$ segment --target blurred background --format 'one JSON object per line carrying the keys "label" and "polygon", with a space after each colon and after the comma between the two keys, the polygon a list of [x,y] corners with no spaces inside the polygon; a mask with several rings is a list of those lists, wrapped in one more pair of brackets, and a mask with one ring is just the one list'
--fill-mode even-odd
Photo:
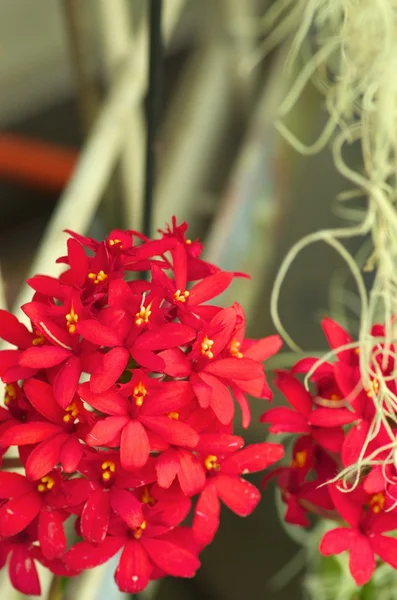
{"label": "blurred background", "polygon": [[[172,214],[190,223],[190,238],[200,237],[205,243],[205,258],[228,270],[249,272],[253,280],[236,280],[222,300],[225,304],[238,300],[248,313],[249,333],[258,337],[275,333],[268,313],[271,285],[283,257],[293,243],[305,234],[341,222],[333,208],[335,195],[344,189],[328,150],[306,159],[296,154],[272,127],[278,107],[291,83],[282,70],[289,44],[267,43],[277,20],[271,25],[264,17],[272,6],[272,0],[164,0],[162,10],[162,40],[158,66],[158,127],[153,146],[156,168],[152,232],[171,220]],[[149,0],[14,0],[0,3],[0,264],[3,277],[0,302],[9,308],[20,305],[26,291],[22,282],[32,270],[56,275],[55,257],[63,253],[65,238],[60,230],[69,228],[98,237],[115,227],[141,229],[146,170],[146,118],[149,65]],[[249,519],[239,519],[225,509],[216,541],[202,554],[202,568],[193,581],[166,580],[151,595],[158,600],[190,600],[300,599],[300,576],[291,578],[294,568],[279,572],[296,555],[298,548],[279,524],[272,489],[268,489],[260,506]],[[343,274],[343,265],[331,250],[318,244],[304,251],[294,264],[282,290],[279,310],[285,326],[305,351],[323,349],[319,320],[330,306],[329,285],[332,278]],[[321,94],[309,84],[285,122],[305,142],[313,141],[326,120]],[[69,596],[91,600],[120,597],[111,586],[111,570],[85,575],[70,588]],[[262,441],[268,433],[257,421],[264,408],[262,401],[252,400],[253,424],[248,434],[249,441]],[[6,587],[2,580],[2,599],[18,597]],[[350,161],[359,162],[359,151],[352,145]]]}

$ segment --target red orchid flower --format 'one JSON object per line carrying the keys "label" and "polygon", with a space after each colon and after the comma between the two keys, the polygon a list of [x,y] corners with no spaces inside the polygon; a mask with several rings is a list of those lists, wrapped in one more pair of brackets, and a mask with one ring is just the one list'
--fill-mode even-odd
{"label": "red orchid flower", "polygon": [[[247,516],[253,512],[260,499],[260,494],[257,488],[241,477],[241,475],[256,472],[266,468],[283,457],[284,451],[282,445],[264,442],[250,445],[243,449],[236,450],[236,441],[235,436],[223,436],[223,440],[214,442],[214,437],[210,435],[202,435],[196,451],[201,455],[206,475],[205,486],[199,497],[196,507],[193,525],[193,533],[200,546],[204,546],[211,542],[219,526],[220,500],[231,510],[239,516]],[[213,454],[214,450],[218,453]]]}
{"label": "red orchid flower", "polygon": [[72,403],[64,410],[55,402],[51,386],[43,381],[36,379],[28,379],[24,385],[24,391],[35,410],[42,416],[44,420],[36,420],[10,426],[0,437],[0,446],[7,447],[14,445],[21,446],[37,444],[30,453],[25,465],[27,475],[31,480],[36,480],[48,474],[60,462],[66,473],[72,473],[76,468],[84,453],[80,440],[84,438],[87,426],[91,419],[90,415],[84,408],[80,399],[76,397]]}
{"label": "red orchid flower", "polygon": [[335,488],[331,488],[331,494],[338,511],[350,527],[339,527],[327,532],[322,539],[320,546],[320,552],[326,556],[343,552],[348,550],[350,554],[349,559],[349,566],[351,574],[358,586],[365,585],[371,578],[376,566],[375,555],[397,570],[397,540],[382,534],[397,529],[397,517],[390,513],[383,512],[383,497],[378,495],[368,499],[368,509],[351,499],[350,494],[339,491]]}
{"label": "red orchid flower", "polygon": [[147,462],[151,450],[156,449],[158,439],[164,443],[194,449],[199,439],[197,432],[179,419],[177,411],[186,404],[192,401],[193,395],[189,382],[183,381],[162,382],[149,377],[144,370],[135,370],[130,383],[124,385],[120,390],[112,389],[102,394],[93,394],[87,384],[82,384],[79,389],[80,396],[91,405],[106,415],[103,419],[98,420],[85,440],[89,446],[120,446],[121,465],[127,470],[143,467]]}

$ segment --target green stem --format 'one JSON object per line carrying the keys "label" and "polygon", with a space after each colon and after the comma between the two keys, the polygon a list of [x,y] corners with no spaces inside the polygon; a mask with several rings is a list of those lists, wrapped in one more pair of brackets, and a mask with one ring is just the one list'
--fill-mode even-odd
{"label": "green stem", "polygon": [[365,584],[360,591],[359,596],[358,594],[357,599],[362,600],[375,600],[375,593],[374,586],[372,580]]}
{"label": "green stem", "polygon": [[65,577],[62,577],[54,575],[47,596],[47,600],[63,600],[63,594],[65,586]]}

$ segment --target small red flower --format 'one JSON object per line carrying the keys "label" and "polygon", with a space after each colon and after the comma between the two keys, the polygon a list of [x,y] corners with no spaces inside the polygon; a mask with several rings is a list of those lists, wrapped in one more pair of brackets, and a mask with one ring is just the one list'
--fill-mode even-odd
{"label": "small red flower", "polygon": [[365,585],[371,578],[376,567],[375,555],[397,570],[397,540],[382,534],[397,529],[397,516],[382,511],[384,501],[382,495],[368,499],[368,507],[366,511],[363,506],[353,501],[348,493],[340,492],[333,487],[332,492],[333,499],[342,517],[346,520],[350,527],[339,527],[328,532],[324,536],[320,545],[320,552],[326,556],[343,552],[348,550],[350,554],[349,561],[350,572],[358,586]]}
{"label": "small red flower", "polygon": [[[247,474],[263,470],[283,457],[284,451],[280,444],[265,443],[253,444],[236,452],[236,443],[235,436],[224,436],[222,440],[214,443],[214,436],[203,434],[197,448],[202,460],[203,468],[206,472],[206,482],[197,502],[193,524],[193,531],[196,539],[201,546],[206,545],[211,542],[219,526],[220,500],[231,510],[239,516],[247,516],[253,512],[260,499],[260,494],[256,487],[241,477],[242,474]],[[218,454],[213,454],[214,450]]]}

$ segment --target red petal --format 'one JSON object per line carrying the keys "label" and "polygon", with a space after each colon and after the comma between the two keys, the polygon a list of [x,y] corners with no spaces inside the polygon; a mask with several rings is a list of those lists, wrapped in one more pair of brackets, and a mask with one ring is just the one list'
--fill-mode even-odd
{"label": "red petal", "polygon": [[26,494],[32,491],[32,484],[22,475],[16,473],[10,472],[0,472],[0,498],[12,498],[18,496]]}
{"label": "red petal", "polygon": [[171,381],[162,383],[160,387],[155,392],[148,402],[145,402],[141,410],[141,415],[149,416],[160,415],[164,415],[170,412],[181,408],[190,404],[193,399],[193,390],[189,381]]}
{"label": "red petal", "polygon": [[180,467],[178,474],[178,478],[182,490],[188,497],[198,494],[204,487],[206,479],[206,474],[200,462],[190,451],[184,450],[179,450]]}
{"label": "red petal", "polygon": [[148,330],[139,336],[136,342],[136,350],[162,350],[185,345],[196,337],[196,332],[191,328],[185,325],[178,323],[167,323],[155,330]]}
{"label": "red petal", "polygon": [[397,540],[393,538],[386,536],[376,534],[372,534],[370,539],[370,543],[374,552],[380,557],[382,561],[387,563],[395,569],[397,569]]}
{"label": "red petal", "polygon": [[159,435],[170,444],[178,446],[185,446],[189,448],[194,448],[197,444],[199,440],[199,434],[189,426],[181,421],[172,420],[167,417],[157,416],[159,417],[141,417],[141,422],[145,424],[148,428]]}
{"label": "red petal", "polygon": [[185,246],[184,244],[178,243],[175,247],[171,252],[173,260],[174,279],[176,288],[182,291],[186,291],[187,269],[187,256]]}
{"label": "red petal", "polygon": [[222,464],[222,472],[233,474],[245,474],[260,471],[265,469],[269,466],[281,459],[284,455],[284,450],[282,444],[264,442],[262,443],[252,444],[229,457],[224,460]]}
{"label": "red petal", "polygon": [[123,550],[115,575],[116,582],[121,592],[123,592],[135,594],[145,589],[148,584],[152,569],[147,553],[139,542],[134,540],[130,540],[126,544]]}
{"label": "red petal", "polygon": [[335,555],[350,549],[353,541],[357,535],[356,531],[343,527],[339,527],[325,533],[321,541],[319,549],[324,556]]}
{"label": "red petal", "polygon": [[60,433],[40,443],[30,454],[25,466],[27,477],[33,480],[37,480],[46,475],[60,462],[60,454],[61,448],[65,441],[68,439],[69,435],[65,433]]}
{"label": "red petal", "polygon": [[321,407],[314,410],[310,415],[308,421],[312,425],[322,427],[334,427],[351,423],[357,420],[357,415],[348,409],[342,408],[331,408]]}
{"label": "red petal", "polygon": [[154,240],[146,241],[145,243],[135,248],[134,249],[132,254],[134,261],[139,259],[140,260],[148,258],[155,256],[160,256],[174,247],[176,243],[176,238],[166,238],[168,239]]}
{"label": "red petal", "polygon": [[73,279],[73,283],[78,286],[82,286],[86,281],[87,276],[88,272],[88,259],[83,247],[78,241],[72,238],[67,239],[68,256],[68,260],[71,270],[71,274]]}
{"label": "red petal", "polygon": [[357,585],[362,586],[370,580],[372,576],[376,566],[374,552],[371,547],[370,543],[366,537],[362,535],[358,535],[353,540],[350,548],[349,569]]}
{"label": "red petal", "polygon": [[14,588],[23,594],[30,595],[40,595],[41,592],[40,583],[35,564],[25,545],[16,545],[12,551],[9,566],[9,572],[10,580]]}
{"label": "red petal", "polygon": [[193,373],[190,379],[195,394],[202,409],[203,408],[208,408],[210,405],[212,394],[212,389],[210,385],[203,380],[200,374]]}
{"label": "red petal", "polygon": [[29,348],[24,351],[19,361],[20,366],[38,369],[43,369],[58,365],[68,358],[71,354],[69,350],[63,348],[47,345]]}
{"label": "red petal", "polygon": [[359,423],[351,428],[347,434],[344,441],[341,454],[343,465],[348,466],[355,463],[363,447],[369,430],[370,424],[366,421],[360,421]]}
{"label": "red petal", "polygon": [[178,577],[193,577],[200,565],[198,558],[193,554],[184,548],[180,547],[169,541],[157,539],[148,539],[143,536],[141,542],[153,562],[166,573]]}
{"label": "red petal", "polygon": [[54,396],[57,402],[62,408],[66,408],[72,401],[77,389],[82,370],[82,367],[80,358],[76,356],[71,356],[64,364],[58,372],[53,384]]}
{"label": "red petal", "polygon": [[253,344],[246,350],[244,352],[244,356],[247,358],[251,358],[257,361],[262,362],[266,360],[270,357],[276,354],[281,347],[283,342],[279,335],[273,335],[259,340]]}
{"label": "red petal", "polygon": [[267,383],[264,373],[259,377],[247,380],[239,380],[236,378],[233,383],[240,388],[244,392],[251,396],[262,399],[271,400],[273,395],[273,394]]}
{"label": "red petal", "polygon": [[26,280],[26,282],[32,289],[41,294],[55,298],[60,299],[64,298],[65,292],[65,286],[56,278],[44,275],[35,275],[35,276]]}
{"label": "red petal", "polygon": [[362,514],[362,508],[361,504],[358,504],[353,500],[352,495],[347,492],[342,492],[337,489],[335,485],[329,485],[328,488],[329,492],[336,509],[343,519],[349,523],[354,528],[358,528]]}
{"label": "red petal", "polygon": [[102,543],[105,539],[108,527],[110,512],[110,496],[108,492],[101,488],[96,490],[90,495],[85,504],[81,516],[81,530],[84,537],[87,541],[98,545]]}
{"label": "red petal", "polygon": [[197,284],[191,289],[189,298],[188,300],[190,305],[196,305],[201,304],[217,296],[227,289],[233,279],[233,274],[225,272],[218,272],[207,277]]}
{"label": "red petal", "polygon": [[312,409],[312,397],[306,390],[303,385],[290,374],[284,371],[278,371],[275,383],[277,387],[285,396],[292,407],[293,407],[304,416],[308,416]]}
{"label": "red petal", "polygon": [[[344,329],[337,323],[328,317],[323,319],[321,323],[325,335],[331,348],[336,350],[340,347],[351,343],[353,339],[348,332]],[[350,362],[350,359],[354,350],[350,349],[351,350],[346,350],[336,353],[337,357],[343,362]]]}
{"label": "red petal", "polygon": [[228,358],[217,360],[208,364],[205,368],[205,372],[220,377],[233,380],[235,379],[243,381],[263,377],[263,366],[257,362],[249,358],[243,358]]}
{"label": "red petal", "polygon": [[71,569],[76,571],[80,571],[97,566],[106,562],[120,550],[124,542],[124,538],[118,537],[107,537],[100,546],[95,546],[86,541],[80,542],[76,544],[65,554],[64,559],[65,564]]}
{"label": "red petal", "polygon": [[157,460],[156,465],[157,480],[160,487],[165,488],[169,488],[173,482],[179,470],[180,466],[179,459],[179,455],[177,451],[172,448],[161,453]]}
{"label": "red petal", "polygon": [[[0,377],[4,379],[4,375],[9,369],[17,367],[20,359],[24,352],[19,350],[0,350]],[[14,379],[11,381],[15,381],[18,379]]]}
{"label": "red petal", "polygon": [[40,495],[37,491],[30,491],[29,493],[12,499],[7,502],[0,509],[0,536],[5,537],[10,537],[20,532],[28,526],[38,514],[42,506],[43,501]]}
{"label": "red petal", "polygon": [[128,414],[129,405],[127,400],[120,394],[115,391],[115,389],[108,390],[100,394],[93,393],[90,388],[90,382],[85,382],[79,386],[78,391],[80,397],[92,407],[106,414],[114,416],[120,416]]}
{"label": "red petal", "polygon": [[26,348],[31,346],[33,337],[31,332],[21,323],[18,320],[14,315],[5,310],[0,309],[0,338],[20,348]]}
{"label": "red petal", "polygon": [[218,529],[220,520],[220,504],[215,485],[207,484],[206,486],[200,495],[196,505],[192,527],[194,536],[201,547],[208,545],[213,539]]}
{"label": "red petal", "polygon": [[[298,373],[308,373],[312,368],[318,361],[318,357],[308,357],[300,360],[292,367],[290,372],[293,374]],[[325,376],[333,376],[333,365],[330,363],[321,363],[316,369],[310,379],[314,381]]]}
{"label": "red petal", "polygon": [[158,355],[151,351],[134,348],[130,349],[131,355],[138,364],[139,365],[152,371],[162,372],[165,365],[164,360]]}
{"label": "red petal", "polygon": [[173,377],[187,377],[190,375],[192,368],[191,362],[190,361],[182,350],[178,348],[170,348],[172,349],[164,350],[157,355],[162,358],[164,362],[165,366],[163,368],[164,373]]}
{"label": "red petal", "polygon": [[127,349],[121,347],[117,347],[106,353],[103,357],[101,367],[91,377],[90,382],[91,390],[95,393],[100,393],[107,390],[117,381],[124,371],[127,365],[130,355]]}
{"label": "red petal", "polygon": [[257,488],[247,481],[235,476],[224,475],[220,472],[215,479],[215,483],[219,497],[224,502],[227,507],[239,516],[247,516],[253,512],[260,500],[260,493]]}
{"label": "red petal", "polygon": [[344,433],[342,428],[338,428],[318,429],[313,428],[311,434],[314,440],[321,446],[325,449],[331,452],[340,453],[344,440]]}
{"label": "red petal", "polygon": [[52,386],[45,382],[40,380],[31,378],[24,382],[23,389],[32,406],[43,416],[54,423],[63,423],[64,412],[56,402],[53,395]]}
{"label": "red petal", "polygon": [[138,527],[144,519],[141,502],[134,496],[132,492],[113,486],[110,493],[110,500],[113,511],[121,517],[127,524],[130,528]]}
{"label": "red petal", "polygon": [[121,431],[124,428],[130,419],[126,416],[110,416],[96,423],[86,439],[86,443],[90,446],[100,446],[105,445],[113,440]]}
{"label": "red petal", "polygon": [[11,427],[0,436],[0,445],[4,447],[8,447],[12,445],[16,445],[18,446],[30,444],[35,444],[55,435],[61,432],[60,426],[52,423],[42,422],[32,422],[28,423],[20,424]]}
{"label": "red petal", "polygon": [[43,509],[40,514],[38,528],[38,535],[40,546],[44,556],[49,560],[61,557],[66,549],[66,538],[63,527],[63,522],[59,512],[46,509]]}
{"label": "red petal", "polygon": [[79,441],[76,435],[71,435],[63,444],[60,450],[60,461],[66,473],[73,473],[77,468],[84,454],[84,447]]}
{"label": "red petal", "polygon": [[231,387],[234,396],[236,400],[240,407],[242,415],[242,426],[245,430],[249,427],[251,420],[251,416],[250,407],[247,399],[244,393],[234,385],[232,383]]}
{"label": "red petal", "polygon": [[200,376],[208,386],[209,385],[212,391],[211,398],[211,406],[216,416],[222,424],[226,425],[230,424],[233,419],[234,413],[234,402],[230,392],[226,385],[225,385],[217,378],[207,373],[202,372]]}
{"label": "red petal", "polygon": [[238,436],[220,433],[209,434],[205,433],[200,435],[200,440],[195,449],[198,452],[202,454],[210,454],[223,455],[228,454],[240,449],[244,446],[244,441],[242,437]]}
{"label": "red petal", "polygon": [[124,469],[129,470],[137,469],[143,467],[147,462],[150,452],[150,446],[147,434],[145,429],[139,421],[131,420],[124,428],[121,435],[121,439],[120,456],[122,465]]}
{"label": "red petal", "polygon": [[285,522],[303,527],[309,527],[310,523],[306,515],[306,511],[300,504],[295,496],[290,496],[287,501],[287,509],[285,513],[284,518]]}
{"label": "red petal", "polygon": [[122,341],[117,333],[112,329],[102,324],[98,321],[93,319],[87,319],[79,322],[77,325],[77,331],[83,338],[99,346],[109,346],[107,347],[120,346]]}
{"label": "red petal", "polygon": [[269,430],[272,433],[310,433],[310,427],[307,423],[305,417],[291,409],[286,407],[278,407],[267,411],[260,417],[260,422],[265,423],[271,423]]}

